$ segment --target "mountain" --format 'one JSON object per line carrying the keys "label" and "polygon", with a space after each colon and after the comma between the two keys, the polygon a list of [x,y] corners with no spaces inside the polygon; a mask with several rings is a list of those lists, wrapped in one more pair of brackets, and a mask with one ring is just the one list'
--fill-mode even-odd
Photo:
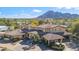
{"label": "mountain", "polygon": [[79,18],[79,15],[77,14],[64,13],[51,11],[49,11],[45,13],[44,14],[37,17],[38,18],[44,19],[45,18]]}

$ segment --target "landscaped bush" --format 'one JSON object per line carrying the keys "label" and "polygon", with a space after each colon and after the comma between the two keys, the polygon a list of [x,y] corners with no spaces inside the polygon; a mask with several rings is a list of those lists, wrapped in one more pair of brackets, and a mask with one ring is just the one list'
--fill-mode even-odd
{"label": "landscaped bush", "polygon": [[64,50],[65,46],[61,44],[59,45],[55,45],[57,44],[50,46],[50,48],[56,50],[60,51]]}
{"label": "landscaped bush", "polygon": [[36,44],[41,42],[40,37],[39,39],[38,35],[34,35],[36,36],[32,38],[34,43],[36,43]]}
{"label": "landscaped bush", "polygon": [[32,41],[37,44],[39,42],[37,38]]}
{"label": "landscaped bush", "polygon": [[8,48],[4,48],[0,51],[6,51],[7,49]]}

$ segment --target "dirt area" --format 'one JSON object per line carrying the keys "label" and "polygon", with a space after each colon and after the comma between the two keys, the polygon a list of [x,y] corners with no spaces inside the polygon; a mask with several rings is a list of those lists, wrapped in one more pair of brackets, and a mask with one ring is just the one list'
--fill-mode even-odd
{"label": "dirt area", "polygon": [[[5,50],[12,51],[51,51],[51,49],[50,49],[43,44],[32,44],[32,41],[30,40],[23,40],[13,43],[0,43],[0,50],[4,48]],[[53,51],[53,50],[52,49],[52,51]]]}
{"label": "dirt area", "polygon": [[[32,40],[24,39],[26,40],[21,40],[17,42],[13,43],[0,43],[0,50],[4,49],[3,48],[7,51],[55,51],[49,48],[43,44],[32,44]],[[70,43],[68,42],[62,44],[66,45],[65,46],[64,52],[65,51],[75,51],[79,49],[71,48],[75,45],[70,45]]]}

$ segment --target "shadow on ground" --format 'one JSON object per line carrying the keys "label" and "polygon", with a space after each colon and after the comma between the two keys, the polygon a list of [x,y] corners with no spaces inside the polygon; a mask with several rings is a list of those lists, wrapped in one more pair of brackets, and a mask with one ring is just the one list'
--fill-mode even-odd
{"label": "shadow on ground", "polygon": [[23,41],[19,43],[22,45],[32,45],[32,41],[33,43],[32,39],[26,38],[22,40]]}
{"label": "shadow on ground", "polygon": [[51,51],[53,50],[48,47],[43,43],[39,44],[37,44],[41,49],[42,51],[51,50]]}
{"label": "shadow on ground", "polygon": [[43,42],[41,43],[39,43],[35,44],[32,39],[26,38],[25,39],[24,38],[22,42],[19,43],[22,45],[27,45],[32,46],[37,45],[42,51],[51,50],[51,49],[46,46]]}

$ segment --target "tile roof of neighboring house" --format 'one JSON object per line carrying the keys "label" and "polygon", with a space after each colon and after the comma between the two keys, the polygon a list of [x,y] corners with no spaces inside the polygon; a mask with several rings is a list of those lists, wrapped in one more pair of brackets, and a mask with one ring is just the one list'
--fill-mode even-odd
{"label": "tile roof of neighboring house", "polygon": [[24,33],[22,33],[18,28],[17,30],[9,31],[4,34],[14,36],[19,35],[24,35]]}
{"label": "tile roof of neighboring house", "polygon": [[65,25],[58,25],[48,24],[44,24],[42,25],[37,26],[37,28],[44,28],[42,29],[47,28],[52,28],[60,26],[64,28],[68,27]]}

